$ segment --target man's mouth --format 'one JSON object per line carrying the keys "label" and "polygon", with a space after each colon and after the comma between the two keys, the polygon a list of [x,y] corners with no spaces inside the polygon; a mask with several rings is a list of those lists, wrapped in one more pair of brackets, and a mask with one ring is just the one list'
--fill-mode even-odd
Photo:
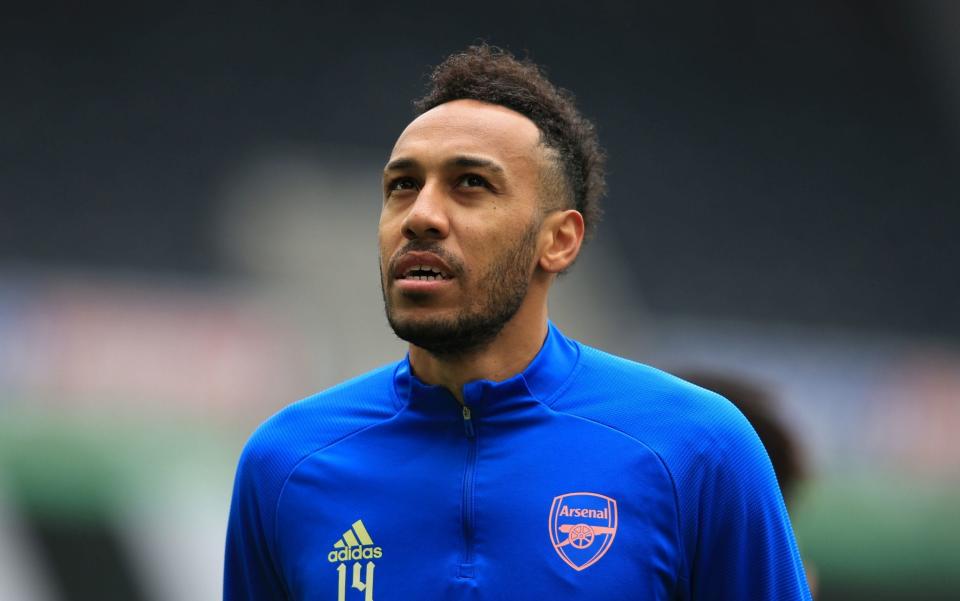
{"label": "man's mouth", "polygon": [[410,251],[403,254],[395,263],[392,271],[395,281],[415,282],[441,282],[454,279],[455,270],[436,253],[420,251]]}
{"label": "man's mouth", "polygon": [[427,281],[444,280],[451,279],[451,276],[442,270],[432,266],[419,264],[410,267],[398,275],[397,279],[414,280]]}

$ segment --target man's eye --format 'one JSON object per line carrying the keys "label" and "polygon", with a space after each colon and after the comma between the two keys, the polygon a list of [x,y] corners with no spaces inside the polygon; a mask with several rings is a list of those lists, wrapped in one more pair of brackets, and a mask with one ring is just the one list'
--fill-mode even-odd
{"label": "man's eye", "polygon": [[457,184],[458,187],[490,187],[486,179],[478,175],[472,174],[467,174],[460,178]]}
{"label": "man's eye", "polygon": [[389,183],[387,187],[387,191],[390,192],[406,190],[418,190],[418,183],[413,178],[397,178]]}

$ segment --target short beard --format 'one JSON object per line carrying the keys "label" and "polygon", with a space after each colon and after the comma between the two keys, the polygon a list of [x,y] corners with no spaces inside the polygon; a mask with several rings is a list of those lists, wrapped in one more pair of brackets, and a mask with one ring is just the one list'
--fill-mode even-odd
{"label": "short beard", "polygon": [[[455,360],[483,350],[497,337],[507,323],[514,317],[526,297],[530,282],[532,265],[541,219],[534,219],[516,246],[505,249],[497,255],[485,274],[474,282],[479,299],[469,307],[462,309],[456,317],[445,319],[439,318],[421,322],[398,320],[393,314],[385,284],[383,291],[388,322],[398,337],[428,352],[435,357],[446,360]],[[417,250],[429,250],[429,246],[417,245]]]}

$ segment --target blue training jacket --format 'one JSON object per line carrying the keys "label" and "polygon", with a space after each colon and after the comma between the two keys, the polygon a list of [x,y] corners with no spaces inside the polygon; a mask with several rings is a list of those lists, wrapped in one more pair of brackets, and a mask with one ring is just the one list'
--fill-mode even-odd
{"label": "blue training jacket", "polygon": [[542,350],[522,373],[504,382],[476,381],[464,385],[465,409],[445,389],[424,384],[411,373],[409,359],[381,368],[287,407],[258,428],[245,447],[237,471],[227,535],[224,593],[225,601],[286,599],[328,601],[593,599],[790,601],[811,599],[800,558],[771,464],[755,432],[737,409],[723,398],[657,370],[610,355],[568,339],[551,324]]}

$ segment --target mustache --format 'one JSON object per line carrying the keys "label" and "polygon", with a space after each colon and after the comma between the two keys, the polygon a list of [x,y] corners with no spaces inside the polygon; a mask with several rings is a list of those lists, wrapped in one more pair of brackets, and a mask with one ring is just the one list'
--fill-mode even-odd
{"label": "mustache", "polygon": [[397,263],[407,254],[411,252],[428,252],[437,256],[453,271],[453,275],[458,276],[464,272],[464,266],[461,260],[445,249],[437,241],[423,240],[411,240],[399,249],[391,259],[389,263],[389,273],[391,276],[395,271]]}

